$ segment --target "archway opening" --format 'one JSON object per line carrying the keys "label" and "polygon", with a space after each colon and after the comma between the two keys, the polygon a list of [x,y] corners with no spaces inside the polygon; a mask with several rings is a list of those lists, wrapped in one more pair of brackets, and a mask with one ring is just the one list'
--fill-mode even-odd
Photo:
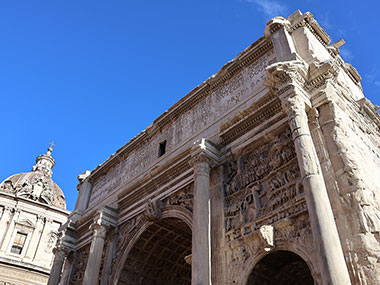
{"label": "archway opening", "polygon": [[186,263],[185,257],[191,254],[192,235],[191,230],[185,222],[177,218],[164,218],[152,224],[142,233],[129,252],[123,270],[119,279],[118,284],[132,284],[157,285],[166,284],[170,285],[185,284],[191,284],[191,265]]}
{"label": "archway opening", "polygon": [[277,251],[267,255],[258,262],[252,271],[248,279],[247,285],[276,285],[280,284],[285,285],[313,285],[314,281],[310,269],[304,260],[296,254],[288,251]]}

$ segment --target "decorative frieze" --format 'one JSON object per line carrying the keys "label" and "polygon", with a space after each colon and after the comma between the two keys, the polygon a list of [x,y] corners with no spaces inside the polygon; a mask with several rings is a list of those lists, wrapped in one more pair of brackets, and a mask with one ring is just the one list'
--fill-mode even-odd
{"label": "decorative frieze", "polygon": [[87,262],[90,249],[90,244],[88,244],[77,250],[76,255],[76,260],[74,265],[73,272],[70,282],[70,284],[77,285],[83,284],[83,280],[85,272]]}
{"label": "decorative frieze", "polygon": [[296,201],[303,200],[303,190],[299,183],[299,169],[295,158],[296,154],[289,130],[286,131],[277,136],[270,141],[259,146],[238,158],[238,160],[230,162],[225,168],[225,230],[227,234],[227,240],[235,239],[242,235],[259,229],[263,221],[272,223],[287,216],[296,214],[297,210],[304,211],[303,207],[293,211],[288,208],[296,205]]}
{"label": "decorative frieze", "polygon": [[193,184],[189,184],[191,185],[188,185],[182,189],[176,192],[167,198],[163,200],[163,205],[165,205],[180,206],[185,208],[192,212],[193,208]]}

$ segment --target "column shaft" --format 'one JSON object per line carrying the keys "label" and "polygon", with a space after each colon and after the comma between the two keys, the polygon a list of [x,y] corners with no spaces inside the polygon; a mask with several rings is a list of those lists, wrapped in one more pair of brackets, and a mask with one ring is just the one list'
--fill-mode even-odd
{"label": "column shaft", "polygon": [[192,285],[203,285],[210,284],[210,201],[210,167],[208,162],[204,160],[199,161],[194,163],[194,194],[193,217],[192,251]]}
{"label": "column shaft", "polygon": [[223,168],[224,167],[220,166],[215,169],[215,173],[214,171],[211,179],[212,183],[210,191],[210,199],[211,233],[211,280],[213,285],[217,285],[224,284],[225,280],[224,272],[225,267],[224,250],[224,204],[223,181]]}
{"label": "column shaft", "polygon": [[283,106],[289,117],[289,122],[293,136],[296,151],[306,198],[314,240],[318,254],[322,279],[324,284],[332,284],[336,285],[351,284],[341,245],[330,202],[325,185],[316,151],[311,137],[305,108],[305,104],[301,97],[294,93],[292,96],[283,98]]}
{"label": "column shaft", "polygon": [[61,276],[63,265],[64,264],[67,253],[66,251],[61,248],[60,248],[55,252],[55,256],[54,260],[50,274],[48,282],[48,285],[55,285],[59,284],[61,277]]}
{"label": "column shaft", "polygon": [[89,285],[98,284],[101,262],[102,255],[104,246],[104,242],[107,229],[105,226],[97,224],[93,224],[91,227],[93,231],[93,238],[87,263],[84,277],[83,282],[84,285]]}

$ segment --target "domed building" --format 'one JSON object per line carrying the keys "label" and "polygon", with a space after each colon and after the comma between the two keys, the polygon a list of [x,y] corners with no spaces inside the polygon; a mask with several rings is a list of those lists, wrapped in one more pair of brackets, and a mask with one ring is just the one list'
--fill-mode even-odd
{"label": "domed building", "polygon": [[55,162],[51,155],[52,150],[50,146],[47,153],[36,157],[36,163],[29,172],[12,175],[0,184],[0,284],[15,284],[19,285],[46,284],[48,280],[54,257],[53,249],[58,238],[58,228],[65,223],[70,212],[66,208],[66,201],[62,190],[52,179],[52,172]]}

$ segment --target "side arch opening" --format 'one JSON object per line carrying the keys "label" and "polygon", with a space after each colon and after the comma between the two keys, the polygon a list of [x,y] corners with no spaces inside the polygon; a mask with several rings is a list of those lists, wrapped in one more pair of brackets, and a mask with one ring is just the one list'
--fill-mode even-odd
{"label": "side arch opening", "polygon": [[163,218],[153,223],[145,229],[133,245],[129,251],[117,284],[139,284],[156,285],[167,284],[171,285],[184,284],[191,284],[191,265],[186,263],[185,257],[191,254],[192,233],[190,227],[182,220],[178,218],[169,217]]}
{"label": "side arch opening", "polygon": [[301,257],[294,253],[289,251],[276,251],[265,256],[256,264],[249,276],[247,283],[247,285],[276,285],[280,284],[285,285],[314,285],[314,280],[307,264]]}

